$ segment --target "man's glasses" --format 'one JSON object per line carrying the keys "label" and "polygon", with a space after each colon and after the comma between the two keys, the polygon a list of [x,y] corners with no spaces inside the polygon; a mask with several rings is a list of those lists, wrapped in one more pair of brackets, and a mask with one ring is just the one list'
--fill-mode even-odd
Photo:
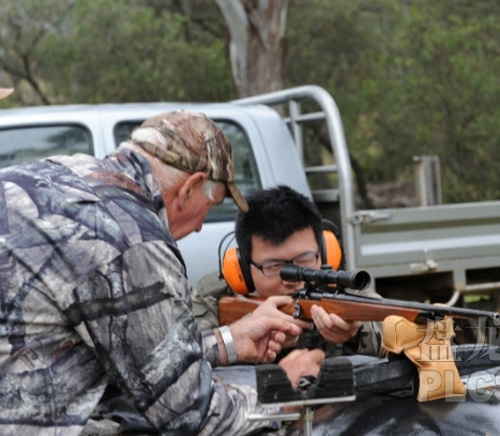
{"label": "man's glasses", "polygon": [[270,277],[279,275],[282,267],[287,264],[293,264],[298,266],[302,268],[308,268],[313,267],[317,264],[319,257],[319,252],[315,252],[307,251],[289,260],[281,259],[273,259],[267,260],[261,264],[256,263],[250,259],[250,264],[258,269],[266,276]]}

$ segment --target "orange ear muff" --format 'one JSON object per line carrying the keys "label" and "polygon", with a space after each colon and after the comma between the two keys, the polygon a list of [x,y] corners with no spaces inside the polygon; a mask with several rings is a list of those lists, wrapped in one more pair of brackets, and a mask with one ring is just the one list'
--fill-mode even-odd
{"label": "orange ear muff", "polygon": [[239,294],[244,295],[250,292],[245,275],[244,266],[242,267],[238,249],[236,247],[228,248],[224,254],[222,264],[222,274],[229,287],[235,292]]}
{"label": "orange ear muff", "polygon": [[323,259],[322,262],[332,266],[334,270],[339,270],[343,260],[343,251],[339,241],[336,235],[332,231],[328,230],[323,230],[323,239],[326,255],[326,259]]}

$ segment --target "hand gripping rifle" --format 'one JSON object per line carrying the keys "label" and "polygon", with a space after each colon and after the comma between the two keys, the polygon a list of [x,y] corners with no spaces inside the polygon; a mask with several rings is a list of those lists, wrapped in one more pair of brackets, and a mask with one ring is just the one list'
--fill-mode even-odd
{"label": "hand gripping rifle", "polygon": [[[369,297],[345,292],[345,288],[360,290],[366,289],[370,285],[371,279],[367,272],[362,270],[336,271],[326,264],[320,269],[302,268],[292,264],[283,266],[280,273],[281,279],[292,282],[305,282],[304,288],[293,293],[294,302],[278,307],[281,311],[300,319],[311,320],[311,306],[316,305],[324,308],[326,312],[336,314],[346,321],[383,321],[388,315],[397,315],[416,323],[425,323],[427,319],[433,320],[448,316],[456,318],[478,318],[483,317],[491,319],[497,327],[500,323],[500,313],[465,308],[421,303],[401,300]],[[253,297],[222,297],[219,303],[219,317],[220,325],[228,325],[255,310],[265,299],[260,297]]]}

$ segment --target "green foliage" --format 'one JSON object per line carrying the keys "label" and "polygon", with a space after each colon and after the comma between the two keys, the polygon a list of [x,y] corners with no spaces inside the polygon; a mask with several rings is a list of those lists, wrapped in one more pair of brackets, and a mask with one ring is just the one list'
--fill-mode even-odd
{"label": "green foliage", "polygon": [[[65,3],[66,12],[59,14],[56,8],[54,15],[60,21],[57,27],[53,26],[50,32],[42,31],[42,36],[33,47],[31,60],[36,66],[37,79],[51,96],[50,103],[85,103],[174,100],[185,101],[215,101],[227,99],[233,90],[229,63],[222,38],[217,32],[217,26],[195,26],[189,21],[190,17],[179,12],[174,8],[148,6],[147,2],[120,0],[74,0],[70,3],[54,1],[55,5]],[[35,17],[40,6],[39,2],[28,0],[18,0],[25,16]],[[213,15],[213,10],[207,10],[207,20]],[[11,21],[16,11],[11,9]],[[223,23],[221,18],[219,27],[223,29]],[[46,25],[48,18],[40,21]],[[19,79],[27,79],[21,75]]]}
{"label": "green foliage", "polygon": [[[173,100],[187,101],[196,100],[217,100],[226,96],[231,83],[231,79],[222,41],[214,38],[188,40],[184,37],[186,17],[167,10],[156,13],[152,8],[133,5],[126,1],[108,0],[94,0],[90,2],[82,0],[77,3],[72,25],[73,33],[57,49],[62,51],[61,69],[68,64],[72,69],[69,75],[73,80],[66,83],[66,93],[73,94],[72,101],[111,102]],[[70,63],[64,60],[73,56]]]}
{"label": "green foliage", "polygon": [[351,153],[363,169],[364,178],[373,182],[413,180],[412,156],[434,154],[440,157],[444,202],[481,200],[500,198],[500,159],[496,150],[500,150],[500,134],[497,126],[500,113],[500,82],[497,77],[500,66],[500,6],[494,2],[447,1],[441,0],[394,0],[357,2],[314,0],[314,8],[291,8],[289,26],[291,59],[301,59],[290,65],[288,84],[317,83],[327,88],[335,98],[341,112]]}
{"label": "green foliage", "polygon": [[[288,62],[284,79],[286,86],[317,84],[332,92],[341,113],[351,156],[361,169],[360,176],[370,182],[413,181],[413,156],[432,154],[440,156],[444,202],[500,199],[500,131],[498,127],[500,116],[500,3],[483,0],[297,0],[289,4],[287,35]],[[16,97],[2,103],[2,108],[15,103],[21,94],[23,104],[80,103],[171,100],[184,101],[224,101],[235,97],[228,56],[226,26],[215,2],[200,0],[167,1],[161,0],[0,0],[0,71],[4,69],[3,86],[16,85]],[[313,139],[321,142],[325,132],[316,130]]]}

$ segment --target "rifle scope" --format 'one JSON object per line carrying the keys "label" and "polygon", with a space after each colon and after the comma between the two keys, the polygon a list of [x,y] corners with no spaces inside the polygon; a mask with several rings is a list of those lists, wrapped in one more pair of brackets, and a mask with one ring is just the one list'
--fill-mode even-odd
{"label": "rifle scope", "polygon": [[294,282],[304,281],[305,282],[313,282],[317,285],[337,284],[343,287],[359,290],[367,289],[371,282],[371,278],[368,272],[361,270],[334,271],[331,266],[327,265],[322,266],[321,269],[317,270],[310,268],[302,268],[292,264],[285,264],[280,271],[280,275],[283,280]]}

